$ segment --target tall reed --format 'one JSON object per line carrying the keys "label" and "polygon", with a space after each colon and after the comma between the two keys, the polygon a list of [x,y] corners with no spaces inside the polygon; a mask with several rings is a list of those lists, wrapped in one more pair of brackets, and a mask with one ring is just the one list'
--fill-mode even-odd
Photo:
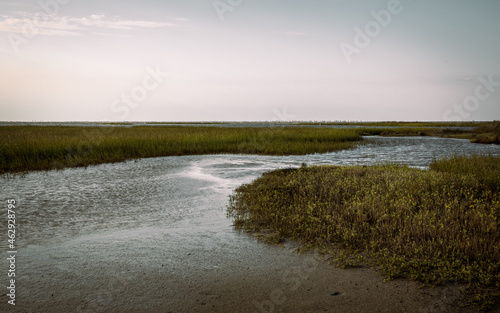
{"label": "tall reed", "polygon": [[310,128],[247,128],[160,126],[126,127],[82,127],[60,126],[5,126],[0,128],[0,173],[34,170],[44,170],[68,167],[84,166],[109,162],[116,162],[139,158],[194,154],[235,153],[249,153],[275,155],[306,154],[333,151],[355,147],[362,139],[361,135],[349,130]]}

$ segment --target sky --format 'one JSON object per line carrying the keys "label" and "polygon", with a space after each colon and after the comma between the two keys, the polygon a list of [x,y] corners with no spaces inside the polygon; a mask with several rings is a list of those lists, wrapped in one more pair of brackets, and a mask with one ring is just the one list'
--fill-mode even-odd
{"label": "sky", "polygon": [[320,121],[441,121],[500,120],[500,1],[496,0],[139,0],[108,1],[102,0],[0,0],[0,121],[286,121],[297,120]]}

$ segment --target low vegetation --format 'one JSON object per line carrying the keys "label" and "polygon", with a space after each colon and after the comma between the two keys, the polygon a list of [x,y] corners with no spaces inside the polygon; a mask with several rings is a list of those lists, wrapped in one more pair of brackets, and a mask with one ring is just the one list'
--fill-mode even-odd
{"label": "low vegetation", "polygon": [[[193,154],[242,153],[277,155],[320,153],[352,148],[359,144],[365,135],[396,136],[436,136],[468,139],[476,143],[491,143],[500,144],[500,121],[490,122],[394,122],[364,123],[309,123],[283,122],[282,125],[312,125],[316,127],[233,127],[216,127],[220,122],[202,123],[212,127],[196,126],[187,126],[189,123],[182,127],[159,122],[146,126],[135,126],[131,123],[104,123],[101,125],[110,127],[34,126],[0,126],[0,173],[55,169],[129,160],[138,158]],[[361,127],[349,129],[318,128],[317,125],[348,125]],[[469,130],[462,127],[476,127]]]}
{"label": "low vegetation", "polygon": [[497,121],[493,122],[484,124],[477,128],[477,133],[472,140],[472,142],[479,143],[487,143],[487,144],[491,143],[500,144],[500,121]]}
{"label": "low vegetation", "polygon": [[299,122],[296,124],[305,125],[325,125],[360,126],[368,127],[372,126],[381,127],[480,127],[484,122],[445,122],[430,122],[414,121],[404,122],[396,121],[374,122],[336,122],[325,121],[321,122]]}
{"label": "low vegetation", "polygon": [[348,130],[317,128],[238,128],[204,127],[149,126],[139,127],[82,127],[60,126],[5,126],[0,128],[0,173],[56,169],[68,167],[75,167],[112,162],[117,162],[139,158],[194,154],[243,153],[274,155],[283,155],[317,153],[353,148],[362,141],[362,137],[355,132]]}
{"label": "low vegetation", "polygon": [[[437,123],[422,122],[408,123],[380,123],[376,124],[366,123],[360,123],[360,128],[355,129],[359,134],[364,135],[397,136],[427,136],[451,138],[467,139],[474,143],[493,144],[500,144],[500,121],[494,121],[492,122],[485,122]],[[376,128],[371,126],[378,126]],[[472,130],[468,128],[473,127]]]}
{"label": "low vegetation", "polygon": [[500,161],[499,157],[488,155],[484,155],[482,156],[477,156],[473,157],[469,156],[458,156],[448,159],[434,160],[430,165],[430,169],[442,173],[449,173],[461,175],[471,175],[475,177],[481,185],[488,188],[493,191],[500,192]]}
{"label": "low vegetation", "polygon": [[335,166],[305,166],[295,169],[283,169],[267,172],[253,182],[239,187],[230,198],[227,215],[233,219],[236,228],[258,234],[267,241],[280,242],[286,238],[300,240],[306,248],[320,248],[323,252],[336,255],[335,261],[341,266],[377,265],[388,278],[403,277],[433,285],[455,280],[467,284],[472,298],[484,310],[490,309],[500,297],[500,158],[491,156],[465,156],[443,160],[435,160],[428,171],[397,165],[339,167]]}

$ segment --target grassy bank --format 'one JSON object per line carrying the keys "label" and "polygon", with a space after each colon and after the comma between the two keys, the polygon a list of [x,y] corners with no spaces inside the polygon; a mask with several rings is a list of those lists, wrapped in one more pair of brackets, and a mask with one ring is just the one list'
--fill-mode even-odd
{"label": "grassy bank", "polygon": [[481,126],[477,128],[476,133],[472,141],[476,143],[484,143],[488,144],[491,143],[500,144],[500,120],[495,122],[482,124]]}
{"label": "grassy bank", "polygon": [[[500,143],[500,122],[462,123],[405,123],[389,122],[385,123],[351,123],[346,125],[361,125],[365,127],[348,130],[325,128],[298,128],[288,127],[262,128],[240,127],[236,128],[218,127],[137,126],[133,127],[120,127],[116,124],[112,127],[31,126],[0,126],[0,173],[51,169],[82,166],[148,157],[194,154],[233,153],[246,153],[276,155],[319,153],[351,148],[362,140],[361,136],[368,135],[395,136],[432,136],[462,138],[479,143]],[[458,126],[477,126],[474,130],[428,127],[437,125],[449,127]],[[395,129],[388,126],[401,126]],[[131,126],[124,122],[122,126]],[[369,126],[387,126],[374,128]]]}
{"label": "grassy bank", "polygon": [[498,180],[500,176],[500,157],[465,157],[435,161],[428,171],[393,165],[341,167],[331,166],[316,166],[270,171],[250,184],[239,187],[231,197],[228,212],[238,229],[262,234],[267,241],[278,242],[286,238],[299,239],[305,246],[318,247],[336,256],[336,262],[342,266],[355,266],[361,263],[377,264],[388,278],[402,277],[430,284],[437,284],[455,280],[469,284],[470,290],[483,309],[489,309],[500,294],[500,196]]}
{"label": "grassy bank", "polygon": [[358,126],[369,127],[373,126],[382,127],[480,127],[484,122],[424,122],[420,121],[404,122],[397,121],[373,122],[334,122],[324,121],[322,122],[297,122],[297,124],[302,125],[330,125],[351,126],[353,125]]}
{"label": "grassy bank", "polygon": [[[467,139],[474,143],[493,144],[500,144],[500,121],[494,121],[492,122],[481,122],[445,123],[416,123],[360,123],[360,128],[355,129],[359,134],[364,135],[397,136],[427,136],[451,138]],[[453,127],[476,127],[471,130],[458,129]],[[395,128],[390,128],[387,126],[398,126]],[[369,126],[380,126],[375,128]]]}
{"label": "grassy bank", "polygon": [[283,155],[317,153],[353,148],[362,140],[361,135],[349,130],[314,128],[235,128],[158,126],[158,127],[80,127],[58,126],[5,126],[0,128],[0,173],[52,169],[83,166],[141,158],[193,154],[240,153],[247,153],[273,155]]}

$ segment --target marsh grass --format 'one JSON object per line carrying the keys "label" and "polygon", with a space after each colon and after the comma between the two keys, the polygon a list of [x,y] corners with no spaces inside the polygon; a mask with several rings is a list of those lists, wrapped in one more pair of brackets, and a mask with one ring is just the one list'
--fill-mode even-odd
{"label": "marsh grass", "polygon": [[468,284],[477,301],[484,310],[491,307],[500,294],[500,197],[498,181],[488,171],[498,173],[499,158],[487,156],[474,157],[462,157],[432,162],[431,170],[423,170],[394,165],[340,167],[334,166],[316,166],[276,170],[264,174],[253,182],[239,187],[230,198],[227,212],[237,229],[265,234],[274,242],[289,238],[300,240],[306,248],[318,247],[324,251],[337,256],[336,261],[340,266],[357,266],[362,261],[379,266],[387,278],[403,277],[433,285],[455,280]]}
{"label": "marsh grass", "polygon": [[[360,128],[355,129],[359,134],[364,135],[397,136],[426,136],[450,138],[467,139],[474,143],[491,144],[500,144],[500,121],[494,121],[490,122],[467,122],[445,123],[416,122],[414,123],[359,123]],[[476,127],[473,129],[463,129],[454,127]],[[370,126],[378,126],[376,129]],[[357,125],[355,123],[351,125]],[[389,128],[388,126],[394,127]]]}
{"label": "marsh grass", "polygon": [[493,144],[500,144],[500,121],[494,121],[494,122],[483,124],[479,127],[477,131],[478,133],[472,140],[472,142],[478,143]]}
{"label": "marsh grass", "polygon": [[296,124],[303,125],[338,125],[347,126],[352,125],[368,127],[374,126],[379,127],[412,127],[416,128],[423,127],[479,127],[488,122],[431,122],[415,121],[411,122],[391,121],[369,122],[333,122],[325,121],[323,122],[299,122]]}
{"label": "marsh grass", "polygon": [[364,136],[368,135],[373,136],[431,136],[438,135],[439,130],[434,128],[428,127],[397,127],[399,128],[379,127],[375,128],[369,127],[361,127],[359,128],[353,129],[360,134]]}
{"label": "marsh grass", "polygon": [[371,127],[363,127],[355,129],[359,134],[363,135],[396,136],[430,136],[434,137],[455,138],[474,140],[478,134],[477,131],[452,128],[421,127],[398,127],[394,128],[384,127],[379,127],[375,128]]}
{"label": "marsh grass", "polygon": [[500,192],[500,161],[499,157],[490,155],[474,156],[475,157],[465,156],[457,156],[452,158],[436,160],[435,158],[430,165],[430,169],[438,172],[447,173],[451,173],[461,175],[471,175],[476,178],[483,188],[487,188],[497,192]]}
{"label": "marsh grass", "polygon": [[399,122],[377,122],[370,124],[373,125],[399,126],[414,127],[478,127],[483,124],[488,122],[463,121],[438,122],[426,122],[422,121],[404,122]]}
{"label": "marsh grass", "polygon": [[284,155],[328,152],[355,147],[362,139],[361,135],[349,130],[310,128],[242,128],[161,126],[125,127],[82,127],[60,126],[5,126],[0,128],[0,173],[12,173],[33,170],[45,170],[72,167],[87,166],[100,163],[117,162],[139,158],[197,154],[234,153],[248,153],[274,155]]}

